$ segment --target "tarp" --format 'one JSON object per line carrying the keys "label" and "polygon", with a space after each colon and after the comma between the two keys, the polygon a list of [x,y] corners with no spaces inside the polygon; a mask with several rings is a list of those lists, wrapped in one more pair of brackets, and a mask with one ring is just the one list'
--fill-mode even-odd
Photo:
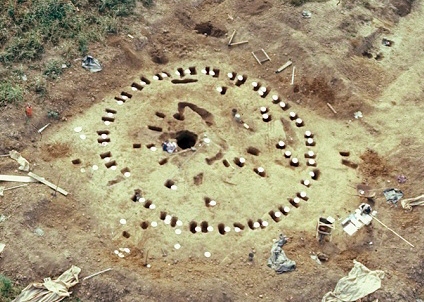
{"label": "tarp", "polygon": [[91,72],[98,72],[102,70],[102,68],[98,60],[89,55],[85,57],[82,62],[82,67],[90,71]]}
{"label": "tarp", "polygon": [[78,266],[73,266],[68,270],[66,271],[60,276],[55,280],[51,280],[51,278],[46,278],[43,283],[32,283],[22,290],[21,294],[15,298],[12,302],[58,302],[70,296],[71,292],[68,292],[68,289],[79,283],[78,276],[81,270]]}
{"label": "tarp", "polygon": [[269,257],[267,265],[271,268],[275,270],[278,274],[295,270],[296,266],[296,262],[289,259],[288,259],[283,250],[282,247],[287,241],[284,235],[280,235],[280,239],[276,241],[275,242],[272,247],[271,252],[271,256]]}
{"label": "tarp", "polygon": [[384,277],[384,272],[380,270],[372,271],[359,262],[353,259],[354,266],[347,276],[344,277],[339,280],[333,292],[329,292],[323,297],[322,302],[348,302],[355,301],[364,297],[378,290],[381,286],[381,281]]}

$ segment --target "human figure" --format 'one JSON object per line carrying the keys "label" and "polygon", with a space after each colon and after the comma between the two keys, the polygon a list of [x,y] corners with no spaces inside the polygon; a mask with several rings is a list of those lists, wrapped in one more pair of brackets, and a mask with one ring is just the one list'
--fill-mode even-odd
{"label": "human figure", "polygon": [[32,106],[29,104],[27,104],[25,108],[26,122],[27,123],[28,123],[30,118],[32,118],[33,110],[32,111]]}

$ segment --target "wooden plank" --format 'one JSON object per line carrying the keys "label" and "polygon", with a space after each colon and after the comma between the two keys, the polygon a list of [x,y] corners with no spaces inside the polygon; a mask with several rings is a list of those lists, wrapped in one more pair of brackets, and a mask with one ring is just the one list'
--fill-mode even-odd
{"label": "wooden plank", "polygon": [[0,181],[20,182],[24,182],[28,183],[33,182],[37,182],[39,181],[29,176],[10,175],[0,175]]}
{"label": "wooden plank", "polygon": [[54,184],[46,180],[42,177],[35,174],[31,172],[29,172],[28,175],[33,178],[44,184],[48,186],[54,190],[57,191],[62,194],[66,196],[67,194],[68,196],[68,192]]}

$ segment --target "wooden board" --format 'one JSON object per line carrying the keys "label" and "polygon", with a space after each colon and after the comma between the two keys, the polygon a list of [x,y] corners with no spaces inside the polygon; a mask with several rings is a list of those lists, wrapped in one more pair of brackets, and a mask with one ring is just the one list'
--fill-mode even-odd
{"label": "wooden board", "polygon": [[67,194],[68,196],[68,192],[54,184],[46,180],[42,177],[35,174],[31,172],[29,172],[28,175],[33,178],[44,184],[48,186],[54,190],[66,196]]}
{"label": "wooden board", "polygon": [[24,182],[28,183],[33,182],[37,182],[39,181],[29,176],[10,175],[0,175],[0,181],[18,182]]}

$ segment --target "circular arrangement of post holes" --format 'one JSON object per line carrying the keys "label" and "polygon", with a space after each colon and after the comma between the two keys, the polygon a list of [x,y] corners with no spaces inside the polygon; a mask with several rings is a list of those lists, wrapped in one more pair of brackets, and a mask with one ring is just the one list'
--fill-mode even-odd
{"label": "circular arrangement of post holes", "polygon": [[[282,140],[275,142],[275,148],[281,150],[283,155],[289,162],[292,167],[298,167],[303,159],[310,168],[307,175],[298,181],[304,186],[305,190],[297,192],[295,196],[288,197],[288,201],[293,206],[281,205],[269,210],[268,215],[272,221],[278,222],[285,216],[289,215],[292,207],[296,208],[309,199],[307,191],[314,181],[318,180],[320,171],[317,167],[316,155],[312,149],[316,145],[314,134],[309,130],[305,130],[305,122],[295,111],[289,110],[291,106],[276,94],[270,95],[271,89],[254,80],[250,88],[254,94],[263,99],[269,98],[269,106],[263,106],[258,109],[264,123],[270,122],[273,118],[270,110],[271,106],[281,114],[286,114],[296,127],[302,131],[305,145],[308,150],[304,155],[304,159],[294,157],[291,151],[286,150],[286,143]],[[167,72],[154,73],[150,81],[146,76],[141,76],[139,82],[133,82],[130,87],[131,93],[123,91],[113,99],[118,106],[123,106],[133,97],[133,93],[141,92],[146,86],[151,85],[156,81],[170,80],[172,84],[180,84],[198,82],[192,76],[197,75],[196,67],[190,67],[186,69],[179,68],[175,71],[176,79]],[[232,231],[238,233],[249,229],[253,230],[266,228],[269,224],[265,219],[247,219],[247,222],[232,222],[228,225],[221,223],[214,227],[206,221],[188,221],[188,230],[192,233],[206,233],[217,230],[222,236]],[[175,234],[181,234],[183,222],[176,217],[161,210],[158,219],[175,229]],[[247,76],[230,71],[226,76],[228,81],[232,81],[237,86],[248,85]],[[109,150],[100,154],[100,158],[104,160],[106,169],[116,170],[118,165]],[[140,195],[141,191],[136,189],[131,201],[143,203],[145,208],[155,210],[156,206],[151,200],[147,200]],[[101,119],[105,126],[115,122],[115,116],[119,114],[117,110],[106,108]],[[111,142],[109,129],[97,131],[97,141],[101,146],[106,146]],[[216,68],[206,67],[201,70],[201,75],[219,78],[220,70]],[[158,221],[141,221],[140,226],[143,230],[158,227]],[[166,187],[172,190],[178,190],[177,184],[171,178],[163,182]],[[213,207],[217,205],[217,201],[205,196],[204,201],[206,207]],[[260,177],[266,177],[266,172],[263,167],[259,166],[252,170]],[[234,163],[240,167],[245,167],[246,159],[241,156],[234,159]],[[225,86],[218,86],[215,91],[220,94],[225,95],[229,87]],[[131,173],[127,166],[120,170],[124,177],[130,177]],[[246,152],[257,155],[259,151],[251,146]],[[152,151],[156,151],[157,147],[152,143],[145,146]],[[151,131],[162,131],[160,127],[148,126]],[[137,149],[142,148],[142,144],[135,142],[132,148]],[[162,113],[156,111],[156,116],[163,118],[166,116]],[[202,141],[207,144],[211,141],[206,136]],[[82,131],[81,127],[77,127],[73,130],[78,133]],[[222,163],[227,167],[231,166],[226,159]],[[162,166],[168,160],[164,159],[158,163]],[[78,159],[71,162],[75,164],[82,162]],[[121,219],[120,224],[126,224],[126,219]],[[179,249],[180,245],[176,243],[174,248]],[[234,118],[240,117],[235,111]],[[248,124],[243,124],[244,128],[249,128]],[[80,139],[85,139],[85,135],[80,135]],[[93,166],[92,170],[97,170],[98,166]],[[129,233],[125,232],[128,238]]]}

